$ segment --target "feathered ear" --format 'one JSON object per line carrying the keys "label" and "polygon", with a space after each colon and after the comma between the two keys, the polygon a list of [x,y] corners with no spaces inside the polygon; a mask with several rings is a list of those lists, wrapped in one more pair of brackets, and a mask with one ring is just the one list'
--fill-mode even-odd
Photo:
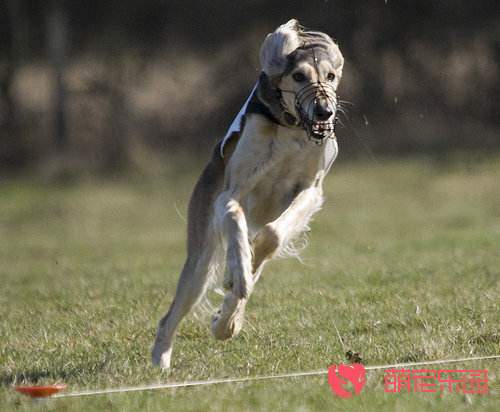
{"label": "feathered ear", "polygon": [[267,35],[261,47],[260,56],[261,68],[268,76],[272,76],[283,73],[286,67],[286,57],[300,46],[300,42],[298,34],[301,29],[299,23],[296,19],[291,19],[286,23],[278,27],[274,32]]}
{"label": "feathered ear", "polygon": [[334,61],[335,66],[338,71],[338,77],[341,78],[344,64],[344,58],[337,44],[332,41],[332,46],[333,52],[336,57]]}

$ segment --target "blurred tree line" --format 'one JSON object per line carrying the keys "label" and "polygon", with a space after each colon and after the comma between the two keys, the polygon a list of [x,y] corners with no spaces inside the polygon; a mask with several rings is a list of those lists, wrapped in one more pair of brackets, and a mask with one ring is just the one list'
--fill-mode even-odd
{"label": "blurred tree line", "polygon": [[70,167],[96,171],[112,171],[131,166],[146,167],[163,155],[185,151],[202,156],[224,132],[251,89],[259,73],[258,52],[264,36],[289,18],[296,17],[307,27],[328,32],[339,44],[346,59],[344,79],[339,91],[340,98],[349,102],[349,116],[343,118],[338,134],[343,150],[352,153],[370,151],[388,154],[432,153],[442,156],[454,149],[497,150],[500,146],[500,118],[497,100],[500,93],[500,15],[497,1],[435,0],[316,0],[302,1],[254,0],[245,1],[113,0],[0,0],[0,170],[24,170],[53,161],[67,163]]}

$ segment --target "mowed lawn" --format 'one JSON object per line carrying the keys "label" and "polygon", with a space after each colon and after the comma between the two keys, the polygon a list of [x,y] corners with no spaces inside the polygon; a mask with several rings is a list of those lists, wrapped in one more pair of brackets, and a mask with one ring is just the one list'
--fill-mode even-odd
{"label": "mowed lawn", "polygon": [[10,410],[346,410],[499,410],[499,360],[443,365],[432,368],[489,369],[490,395],[384,393],[383,372],[369,372],[367,385],[356,399],[336,399],[324,376],[69,399],[33,403],[12,391],[12,384],[65,382],[69,391],[223,377],[239,377],[325,369],[332,363],[344,362],[346,350],[358,351],[366,365],[419,361],[500,354],[500,157],[466,158],[439,164],[425,159],[337,161],[325,183],[327,202],[312,224],[309,247],[302,253],[303,263],[290,259],[270,263],[249,302],[246,325],[239,337],[227,342],[216,342],[209,333],[209,315],[202,313],[183,322],[174,348],[173,369],[165,374],[150,365],[150,352],[157,322],[170,304],[185,255],[185,213],[188,197],[202,165],[184,165],[153,179],[88,180],[65,186],[46,185],[23,179],[0,182],[0,409]]}

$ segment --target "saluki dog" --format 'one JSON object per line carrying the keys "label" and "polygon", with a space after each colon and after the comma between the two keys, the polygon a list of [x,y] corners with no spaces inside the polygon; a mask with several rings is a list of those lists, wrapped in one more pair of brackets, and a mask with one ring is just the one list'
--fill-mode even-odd
{"label": "saluki dog", "polygon": [[290,20],[265,38],[260,50],[261,74],[252,92],[225,136],[216,146],[211,159],[195,186],[189,205],[187,258],[179,279],[175,297],[168,312],[160,321],[152,354],[153,363],[165,369],[170,367],[173,339],[180,322],[203,297],[215,273],[226,268],[223,283],[226,291],[221,308],[212,318],[211,331],[216,339],[228,339],[238,334],[242,327],[245,307],[266,262],[276,256],[296,253],[293,240],[307,230],[310,219],[321,208],[323,201],[322,183],[338,152],[334,131],[338,104],[336,90],[342,75],[343,57],[338,47],[329,36],[321,32],[305,30],[296,20]]}

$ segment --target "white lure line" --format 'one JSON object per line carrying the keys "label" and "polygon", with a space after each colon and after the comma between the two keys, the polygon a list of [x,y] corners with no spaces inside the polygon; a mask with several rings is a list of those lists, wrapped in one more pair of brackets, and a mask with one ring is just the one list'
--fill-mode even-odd
{"label": "white lure line", "polygon": [[[325,375],[329,372],[326,370],[319,370],[317,371],[296,372],[273,375],[213,379],[202,381],[190,381],[174,383],[156,384],[132,387],[113,388],[67,393],[57,394],[48,399],[100,395],[116,393],[133,392],[162,389],[167,389],[183,387],[202,386],[227,383],[241,383],[253,381],[312,376]],[[490,355],[478,357],[451,359],[391,364],[371,366],[366,366],[365,370],[369,371],[374,370],[381,370],[426,365],[466,362],[484,360],[500,359],[500,355]]]}

